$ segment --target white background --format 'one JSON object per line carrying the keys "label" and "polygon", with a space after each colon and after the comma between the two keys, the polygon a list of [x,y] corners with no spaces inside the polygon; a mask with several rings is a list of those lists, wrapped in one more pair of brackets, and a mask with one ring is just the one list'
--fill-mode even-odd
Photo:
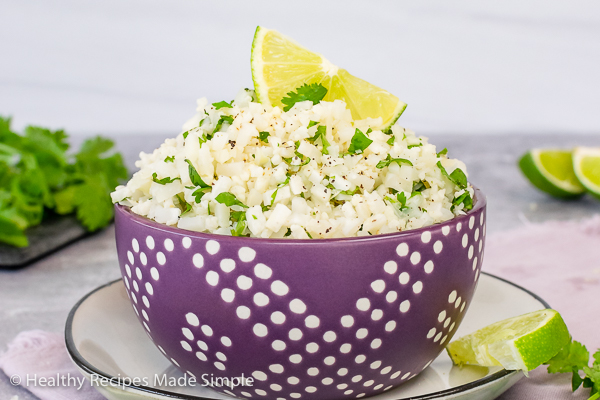
{"label": "white background", "polygon": [[29,123],[65,129],[72,134],[178,133],[183,122],[195,112],[195,98],[206,96],[211,102],[231,99],[240,88],[252,86],[249,60],[254,28],[259,25],[277,29],[356,75],[394,93],[409,105],[400,123],[422,134],[432,133],[600,133],[600,1],[546,1],[503,0],[498,2],[429,0],[410,1],[260,1],[106,0],[2,0],[0,7],[0,115],[12,115],[16,129]]}

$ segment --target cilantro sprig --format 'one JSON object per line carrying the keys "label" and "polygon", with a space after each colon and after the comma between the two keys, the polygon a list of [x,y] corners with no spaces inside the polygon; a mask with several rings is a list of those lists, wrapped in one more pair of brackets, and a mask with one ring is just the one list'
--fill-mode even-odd
{"label": "cilantro sprig", "polygon": [[593,354],[593,362],[591,367],[589,366],[590,356],[589,352],[585,346],[579,342],[575,341],[571,341],[554,357],[546,363],[548,367],[547,369],[548,373],[572,373],[572,391],[575,391],[581,387],[590,388],[590,396],[588,400],[595,400],[600,398],[600,349]]}
{"label": "cilantro sprig", "polygon": [[295,92],[291,91],[287,93],[287,97],[282,98],[281,102],[285,105],[283,109],[285,111],[289,111],[296,103],[309,100],[312,101],[313,105],[318,103],[324,98],[327,93],[327,89],[319,83],[308,84],[304,83],[301,87],[297,88]]}
{"label": "cilantro sprig", "polygon": [[83,226],[89,231],[94,231],[108,225],[113,217],[113,208],[109,193],[128,176],[121,153],[115,153],[113,141],[99,136],[85,140],[77,154],[68,153],[69,147],[67,134],[63,130],[52,131],[44,128],[31,126],[27,127],[22,135],[11,130],[11,119],[0,117],[0,242],[23,248],[29,244],[25,230],[41,223],[44,214],[49,210],[62,214],[75,213]]}

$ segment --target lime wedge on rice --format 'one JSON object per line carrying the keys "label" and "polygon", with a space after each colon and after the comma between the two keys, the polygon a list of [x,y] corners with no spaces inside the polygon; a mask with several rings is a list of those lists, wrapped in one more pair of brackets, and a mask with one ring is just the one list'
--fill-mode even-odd
{"label": "lime wedge on rice", "polygon": [[350,74],[345,70],[334,65],[322,56],[303,47],[293,40],[276,31],[259,26],[256,30],[252,46],[251,65],[255,92],[259,101],[283,108],[281,99],[287,96],[288,92],[294,91],[304,84],[321,83],[328,91],[323,101],[332,101],[337,99],[345,101],[354,119],[377,118],[381,117],[383,123],[377,128],[384,130],[393,124],[400,116],[407,106],[395,96],[384,90]]}
{"label": "lime wedge on rice", "polygon": [[596,148],[576,147],[573,152],[573,169],[580,183],[594,196],[600,199],[600,148]]}
{"label": "lime wedge on rice", "polygon": [[447,351],[454,363],[458,365],[501,366],[508,370],[521,370],[527,372],[548,361],[558,353],[570,340],[568,329],[559,313],[551,309],[545,309],[497,322],[450,343],[447,347]]}
{"label": "lime wedge on rice", "polygon": [[581,184],[577,178],[573,169],[573,164],[571,151],[567,150],[545,149],[534,149],[523,155],[519,162],[519,166],[524,174],[531,182],[535,186],[539,189],[553,196],[561,198],[567,198],[580,196],[585,192],[585,188]]}

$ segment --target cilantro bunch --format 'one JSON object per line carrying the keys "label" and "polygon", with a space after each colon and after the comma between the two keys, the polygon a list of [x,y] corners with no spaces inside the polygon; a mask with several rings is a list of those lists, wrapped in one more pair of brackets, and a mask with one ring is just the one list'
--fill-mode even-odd
{"label": "cilantro bunch", "polygon": [[68,154],[69,146],[66,133],[61,130],[53,131],[43,128],[31,126],[26,128],[23,135],[12,132],[10,125],[11,119],[0,117],[0,241],[20,248],[29,245],[25,230],[41,223],[46,211],[50,210],[59,214],[76,213],[78,219],[88,231],[94,231],[109,224],[113,217],[113,208],[109,194],[120,182],[128,177],[121,154],[112,152],[114,143],[110,140],[99,136],[86,140],[75,155]]}
{"label": "cilantro bunch", "polygon": [[596,400],[600,398],[600,350],[596,351],[593,355],[594,360],[591,367],[589,365],[590,354],[586,347],[577,341],[572,341],[567,345],[554,357],[547,363],[549,373],[572,373],[572,390],[575,391],[581,386],[591,389],[589,400]]}

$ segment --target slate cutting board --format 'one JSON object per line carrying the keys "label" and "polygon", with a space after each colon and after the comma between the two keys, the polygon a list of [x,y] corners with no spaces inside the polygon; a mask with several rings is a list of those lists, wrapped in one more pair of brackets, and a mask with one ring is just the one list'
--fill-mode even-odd
{"label": "slate cutting board", "polygon": [[61,216],[54,214],[47,215],[41,224],[27,230],[27,234],[30,243],[28,247],[22,248],[18,248],[0,243],[0,269],[15,269],[23,267],[89,234],[78,222],[74,215]]}

